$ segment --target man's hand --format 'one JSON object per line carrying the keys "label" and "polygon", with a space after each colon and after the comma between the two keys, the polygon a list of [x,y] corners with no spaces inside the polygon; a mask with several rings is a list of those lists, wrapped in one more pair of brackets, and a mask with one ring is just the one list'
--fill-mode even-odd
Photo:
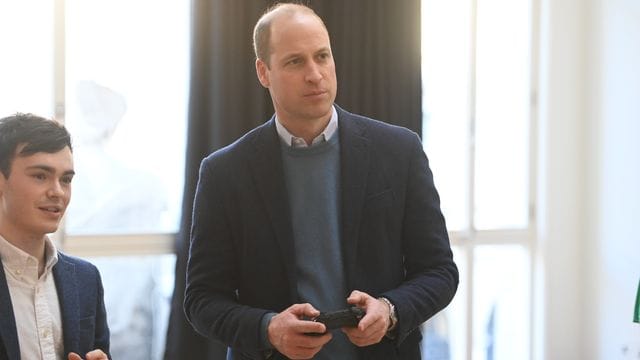
{"label": "man's hand", "polygon": [[[108,358],[106,354],[102,351],[98,349],[91,351],[85,355],[85,360],[108,360]],[[68,356],[68,360],[82,360],[81,356],[73,352],[70,352]]]}
{"label": "man's hand", "polygon": [[[282,354],[291,359],[311,359],[332,337],[323,324],[307,320],[303,320],[303,318],[311,318],[320,315],[320,311],[316,310],[311,304],[295,304],[272,318],[267,329],[267,334],[272,345]],[[307,335],[310,333],[323,334],[316,336]]]}
{"label": "man's hand", "polygon": [[357,327],[349,328],[342,328],[342,330],[353,344],[362,347],[378,343],[385,335],[390,325],[389,314],[390,309],[386,303],[363,292],[354,290],[347,299],[348,303],[365,309],[366,315],[360,321]]}

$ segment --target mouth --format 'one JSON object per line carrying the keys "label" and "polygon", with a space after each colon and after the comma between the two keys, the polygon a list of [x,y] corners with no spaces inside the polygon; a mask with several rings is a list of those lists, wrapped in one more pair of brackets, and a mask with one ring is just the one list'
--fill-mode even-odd
{"label": "mouth", "polygon": [[323,95],[327,93],[329,91],[323,90],[316,90],[304,94],[305,97],[315,97]]}
{"label": "mouth", "polygon": [[40,206],[39,209],[48,213],[55,214],[57,215],[62,213],[62,207],[60,206],[55,205],[52,205],[48,206]]}

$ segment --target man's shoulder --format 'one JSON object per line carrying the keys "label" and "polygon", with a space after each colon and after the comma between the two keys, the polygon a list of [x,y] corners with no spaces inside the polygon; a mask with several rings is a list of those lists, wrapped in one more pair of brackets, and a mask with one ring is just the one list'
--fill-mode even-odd
{"label": "man's shoulder", "polygon": [[275,127],[273,124],[274,119],[272,119],[260,125],[249,131],[239,138],[230,144],[210,153],[204,160],[208,162],[213,161],[221,161],[225,159],[236,161],[241,157],[255,150],[256,145],[266,137],[273,136],[275,133]]}
{"label": "man's shoulder", "polygon": [[350,132],[353,132],[377,143],[378,142],[396,144],[405,142],[412,139],[419,139],[418,135],[414,132],[404,127],[391,124],[362,115],[351,113],[341,108],[337,107],[339,117],[342,121],[339,126],[344,127]]}
{"label": "man's shoulder", "polygon": [[81,258],[69,255],[62,252],[58,250],[58,264],[63,265],[70,265],[74,267],[76,271],[81,273],[84,272],[95,273],[99,271],[96,266],[90,262]]}

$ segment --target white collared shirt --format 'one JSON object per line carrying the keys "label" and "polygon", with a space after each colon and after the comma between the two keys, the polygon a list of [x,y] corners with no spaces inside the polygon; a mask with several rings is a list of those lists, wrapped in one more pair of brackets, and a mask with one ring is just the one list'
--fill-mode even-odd
{"label": "white collared shirt", "polygon": [[[302,148],[309,147],[304,139],[293,135],[280,123],[280,121],[277,116],[275,120],[277,132],[284,143],[292,147],[297,148]],[[311,146],[323,141],[328,141],[335,133],[338,127],[338,118],[336,110],[334,106],[332,106],[332,114],[329,122],[323,131],[316,137],[312,141]]]}
{"label": "white collared shirt", "polygon": [[21,359],[60,360],[66,359],[64,355],[64,349],[60,305],[53,275],[52,269],[58,260],[57,250],[51,240],[46,236],[45,243],[45,268],[42,275],[38,277],[38,259],[15,247],[0,235],[0,256],[6,277],[16,323]]}

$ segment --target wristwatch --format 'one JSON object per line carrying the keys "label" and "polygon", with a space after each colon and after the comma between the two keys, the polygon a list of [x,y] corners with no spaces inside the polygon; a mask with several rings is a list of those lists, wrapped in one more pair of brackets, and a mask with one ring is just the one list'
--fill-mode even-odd
{"label": "wristwatch", "polygon": [[385,303],[386,303],[389,308],[389,319],[390,323],[388,328],[387,330],[387,334],[394,330],[397,324],[398,320],[394,305],[388,299],[384,297],[377,298]]}

